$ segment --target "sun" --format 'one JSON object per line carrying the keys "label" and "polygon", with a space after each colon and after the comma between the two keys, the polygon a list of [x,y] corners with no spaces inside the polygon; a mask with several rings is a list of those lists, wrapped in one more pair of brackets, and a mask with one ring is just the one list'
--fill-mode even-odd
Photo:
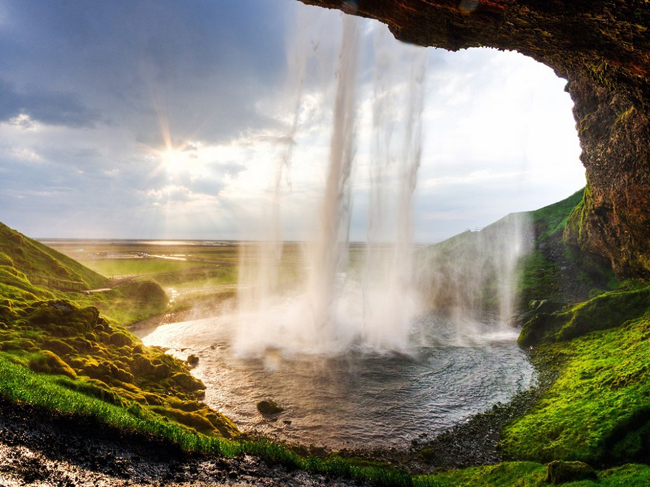
{"label": "sun", "polygon": [[182,151],[175,149],[171,148],[167,148],[161,155],[162,163],[166,172],[171,175],[175,175],[179,173],[183,166],[183,155]]}

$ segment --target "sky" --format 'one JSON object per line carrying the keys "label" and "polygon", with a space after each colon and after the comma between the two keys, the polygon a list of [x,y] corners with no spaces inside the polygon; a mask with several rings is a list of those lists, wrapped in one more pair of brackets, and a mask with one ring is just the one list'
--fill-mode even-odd
{"label": "sky", "polygon": [[[260,229],[273,205],[278,167],[282,167],[279,189],[283,237],[291,240],[310,238],[323,194],[333,124],[343,13],[303,5],[295,0],[29,0],[0,0],[0,221],[33,238],[239,239],[264,238]],[[372,187],[371,164],[382,155],[375,149],[388,133],[397,133],[386,160],[400,159],[400,136],[409,119],[406,100],[414,88],[408,77],[412,59],[426,59],[421,111],[422,149],[412,212],[414,239],[421,242],[436,242],[468,229],[481,228],[511,212],[533,210],[565,198],[585,185],[570,97],[551,69],[516,53],[479,48],[456,52],[402,45],[393,39],[383,24],[357,18],[358,46],[359,57],[355,78],[354,163],[350,178],[352,215],[350,233],[354,240],[365,239]],[[381,120],[390,120],[390,131],[376,131],[378,85],[394,94]]]}

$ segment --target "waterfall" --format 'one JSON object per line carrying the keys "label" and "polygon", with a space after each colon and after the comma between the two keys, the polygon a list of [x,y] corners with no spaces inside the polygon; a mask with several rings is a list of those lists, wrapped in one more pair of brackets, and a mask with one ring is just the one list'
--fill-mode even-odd
{"label": "waterfall", "polygon": [[515,306],[514,300],[516,292],[517,265],[522,257],[531,250],[530,246],[533,239],[532,226],[528,215],[524,213],[514,213],[479,231],[467,231],[439,244],[420,251],[421,271],[419,277],[420,287],[425,288],[429,307],[445,312],[454,321],[459,336],[468,336],[476,332],[476,322],[492,322],[503,327],[511,324]]}
{"label": "waterfall", "polygon": [[319,226],[316,240],[308,251],[309,275],[308,283],[309,315],[305,317],[310,326],[315,340],[327,343],[338,339],[334,322],[333,307],[339,291],[337,284],[339,274],[345,271],[348,251],[350,214],[350,177],[355,146],[356,124],[355,102],[359,36],[356,18],[346,15],[343,20],[343,31],[338,63],[337,80],[327,177],[319,214]]}
{"label": "waterfall", "polygon": [[[364,106],[372,108],[372,145],[365,165],[354,171],[360,108],[357,101],[370,83],[361,84],[359,52],[363,35],[358,19],[344,14],[338,53],[327,163],[317,211],[310,217],[316,231],[305,243],[294,281],[288,290],[280,276],[284,273],[282,227],[283,181],[290,181],[290,168],[305,161],[293,161],[295,144],[300,134],[300,117],[311,44],[303,35],[294,40],[298,48],[291,58],[287,90],[291,114],[269,186],[267,213],[255,228],[256,236],[264,241],[242,246],[237,320],[233,350],[243,356],[266,354],[270,350],[301,354],[336,354],[355,346],[379,352],[392,351],[408,352],[412,347],[414,325],[427,306],[452,311],[457,323],[478,320],[483,310],[490,309],[502,324],[512,315],[516,264],[524,251],[525,221],[514,217],[494,229],[472,234],[457,246],[449,244],[415,253],[413,238],[414,199],[422,153],[425,77],[428,56],[425,48],[401,45],[398,50],[385,29],[375,29],[374,60],[371,101]],[[362,168],[367,170],[368,214],[364,257],[351,261],[350,232],[353,191]]]}
{"label": "waterfall", "polygon": [[[426,49],[412,47],[406,51],[407,65],[405,69],[395,51],[386,45],[388,33],[378,29],[375,38],[375,64],[373,117],[374,149],[370,173],[370,198],[366,255],[364,273],[364,340],[377,348],[396,348],[402,350],[408,349],[410,326],[414,318],[421,310],[419,295],[414,282],[413,255],[413,201],[422,149],[422,112],[424,105],[424,80],[427,63]],[[395,125],[395,116],[399,106],[405,107],[401,135]],[[403,72],[408,73],[408,78],[402,83],[404,97],[398,97],[396,75]],[[401,150],[394,156],[395,148],[401,136]]]}

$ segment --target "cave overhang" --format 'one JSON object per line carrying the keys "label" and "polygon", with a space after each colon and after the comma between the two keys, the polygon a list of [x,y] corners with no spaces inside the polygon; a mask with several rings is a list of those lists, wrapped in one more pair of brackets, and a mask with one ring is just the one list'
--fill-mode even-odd
{"label": "cave overhang", "polygon": [[437,47],[453,51],[473,47],[489,47],[520,52],[554,69],[557,75],[567,80],[567,89],[574,102],[574,116],[582,150],[581,161],[586,169],[588,186],[583,203],[574,211],[565,235],[566,240],[584,251],[608,258],[618,276],[650,279],[650,8],[644,0],[299,0],[306,4],[339,10],[385,23],[397,39],[414,44]]}

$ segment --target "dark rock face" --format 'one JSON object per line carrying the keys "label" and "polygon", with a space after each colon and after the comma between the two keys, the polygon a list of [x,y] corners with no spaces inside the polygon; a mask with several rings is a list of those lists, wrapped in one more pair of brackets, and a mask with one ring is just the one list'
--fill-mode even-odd
{"label": "dark rock face", "polygon": [[351,1],[331,0],[299,0],[304,3],[341,10],[384,22],[398,39],[420,45],[441,47],[452,51],[472,47],[491,47],[521,52],[553,68],[558,75],[568,80],[566,89],[575,103],[574,114],[583,152],[581,158],[586,169],[589,189],[568,239],[585,250],[608,257],[619,276],[650,279],[650,8],[644,0],[366,0]]}

